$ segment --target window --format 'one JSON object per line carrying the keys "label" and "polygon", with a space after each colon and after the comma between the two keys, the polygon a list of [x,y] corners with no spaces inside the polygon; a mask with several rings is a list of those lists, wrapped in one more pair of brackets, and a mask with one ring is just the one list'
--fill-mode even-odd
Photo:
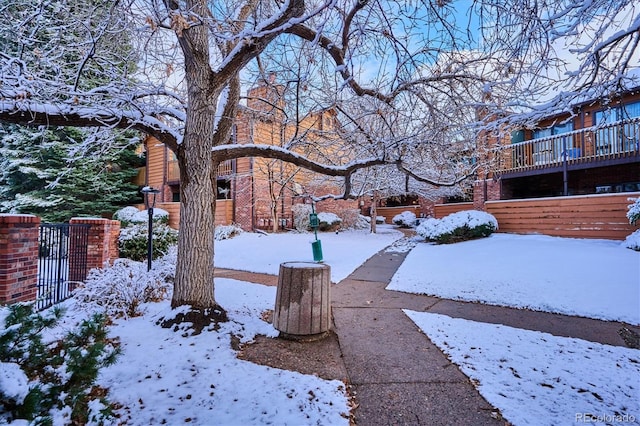
{"label": "window", "polygon": [[524,130],[516,130],[518,131],[513,131],[511,134],[511,143],[513,144],[523,142],[525,139],[525,134]]}
{"label": "window", "polygon": [[217,199],[230,199],[232,194],[231,193],[231,181],[227,179],[218,179],[217,182]]}
{"label": "window", "polygon": [[533,135],[533,139],[545,139],[538,142],[534,142],[533,149],[534,164],[545,164],[563,159],[563,153],[572,148],[573,148],[573,141],[571,136],[561,137],[555,137],[553,136],[573,131],[573,122],[570,121],[565,123],[557,124],[547,128],[534,130]]}
{"label": "window", "polygon": [[640,101],[595,112],[595,124],[600,127],[606,126],[597,130],[596,135],[596,153],[599,155],[633,151],[638,149],[638,142],[640,139],[639,123],[625,123],[613,124],[624,120],[628,120],[632,118],[640,117]]}

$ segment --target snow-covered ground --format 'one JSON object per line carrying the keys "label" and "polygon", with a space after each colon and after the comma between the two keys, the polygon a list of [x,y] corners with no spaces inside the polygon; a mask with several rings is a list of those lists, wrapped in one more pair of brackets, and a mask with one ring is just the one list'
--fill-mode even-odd
{"label": "snow-covered ground", "polygon": [[418,244],[412,249],[387,288],[393,290],[438,296],[443,298],[472,301],[609,320],[622,321],[633,324],[640,324],[640,253],[623,247],[619,241],[562,238],[538,235],[493,234],[488,238],[447,245]]}
{"label": "snow-covered ground", "polygon": [[[160,328],[154,322],[169,311],[168,302],[145,305],[143,317],[116,320],[110,332],[121,339],[123,352],[117,364],[102,370],[98,383],[110,388],[109,399],[125,405],[121,412],[130,425],[157,424],[231,425],[240,424],[297,424],[347,425],[348,402],[343,383],[252,364],[236,359],[230,343],[232,333],[249,342],[256,334],[276,335],[272,326],[261,319],[261,312],[273,308],[276,288],[225,279],[216,279],[216,299],[228,310],[231,320],[217,331],[209,330],[193,337]],[[478,386],[481,393],[515,425],[602,423],[640,424],[640,351],[609,346],[534,332],[452,318],[434,314],[405,311],[412,319]],[[617,318],[637,324],[639,315],[640,253],[618,247],[620,242],[498,234],[486,239],[446,246],[417,243],[393,280],[391,287],[408,291],[468,299],[597,317]],[[277,274],[280,262],[295,260],[312,261],[311,234],[282,234],[265,236],[246,234],[216,243],[216,266]],[[380,235],[354,232],[321,235],[324,259],[332,268],[333,280],[338,282],[376,252],[403,235],[384,226]],[[396,244],[395,251],[409,250],[413,244]],[[81,316],[70,302],[69,316]],[[589,292],[598,303],[587,302]]]}
{"label": "snow-covered ground", "polygon": [[[216,242],[215,263],[217,267],[278,275],[280,263],[291,261],[313,261],[313,256],[311,243],[316,239],[312,233],[263,234],[255,233],[243,233],[231,239]],[[365,231],[342,231],[338,233],[318,233],[318,238],[321,242],[324,263],[331,265],[331,276],[333,283],[338,282],[347,276],[374,254],[401,238],[403,234],[389,226],[381,226],[379,232],[373,235]]]}
{"label": "snow-covered ground", "polygon": [[513,425],[551,426],[581,424],[640,424],[640,350],[605,345],[572,338],[558,337],[545,333],[530,331],[499,325],[482,323],[435,314],[411,311],[404,311],[418,326],[476,385],[481,395],[495,407],[499,408],[503,416]]}
{"label": "snow-covered ground", "polygon": [[[640,351],[493,324],[480,323],[431,313],[404,311],[421,330],[476,384],[480,393],[514,425],[621,424],[640,424]],[[446,298],[509,306],[640,324],[640,253],[624,248],[618,241],[557,238],[548,236],[495,234],[488,238],[449,245],[416,244],[387,287],[394,290],[433,295]]]}
{"label": "snow-covered ground", "polygon": [[302,425],[307,424],[348,425],[348,407],[345,384],[339,381],[327,381],[314,376],[262,366],[237,359],[235,351],[231,347],[231,335],[241,336],[243,341],[250,341],[258,333],[276,337],[277,332],[271,325],[261,320],[261,313],[273,307],[276,288],[219,278],[216,282],[216,298],[227,310],[231,320],[216,331],[205,331],[198,335],[184,337],[181,333],[159,327],[154,322],[170,310],[168,303],[150,304],[144,316],[116,322],[111,333],[120,337],[123,354],[117,364],[102,371],[99,383],[110,388],[110,398],[126,406],[122,413],[127,425],[180,424],[207,425]]}

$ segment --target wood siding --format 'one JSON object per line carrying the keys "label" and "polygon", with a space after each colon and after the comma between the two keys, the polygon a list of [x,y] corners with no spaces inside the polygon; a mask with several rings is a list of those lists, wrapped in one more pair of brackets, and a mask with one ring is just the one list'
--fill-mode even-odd
{"label": "wood siding", "polygon": [[[216,212],[215,225],[227,225],[233,223],[233,200],[217,200],[216,205]],[[169,214],[169,226],[175,229],[179,229],[180,213],[180,203],[175,202],[156,203],[156,207],[166,210]]]}
{"label": "wood siding", "polygon": [[165,183],[165,174],[166,152],[166,146],[155,139],[150,137],[146,140],[147,160],[147,164],[146,185],[156,188],[162,188]]}
{"label": "wood siding", "polygon": [[416,205],[412,205],[408,206],[386,207],[377,207],[376,212],[377,216],[385,216],[385,223],[392,224],[392,219],[397,215],[405,211],[409,211],[414,213],[418,218],[420,215],[420,206]]}
{"label": "wood siding", "polygon": [[466,202],[464,203],[459,203],[437,204],[434,207],[434,217],[439,219],[444,217],[450,214],[466,210],[474,210],[473,202]]}
{"label": "wood siding", "polygon": [[640,197],[640,192],[628,193],[576,196],[500,201],[490,201],[485,203],[486,211],[497,218],[499,225],[499,232],[516,233],[536,233],[554,236],[582,238],[596,238],[622,240],[639,228],[629,224],[626,214],[631,203],[628,199]]}

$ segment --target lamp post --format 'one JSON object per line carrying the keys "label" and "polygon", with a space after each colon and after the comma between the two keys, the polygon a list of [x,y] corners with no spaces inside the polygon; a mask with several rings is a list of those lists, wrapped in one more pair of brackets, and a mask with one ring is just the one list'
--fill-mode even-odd
{"label": "lamp post", "polygon": [[148,211],[148,232],[147,255],[147,270],[150,271],[152,263],[153,239],[153,210],[155,205],[156,199],[156,195],[161,191],[152,187],[146,186],[140,190],[144,195],[145,201],[145,205]]}

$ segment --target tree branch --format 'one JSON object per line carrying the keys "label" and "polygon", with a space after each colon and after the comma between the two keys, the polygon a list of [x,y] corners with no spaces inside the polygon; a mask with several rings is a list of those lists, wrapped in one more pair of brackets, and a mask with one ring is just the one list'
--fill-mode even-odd
{"label": "tree branch", "polygon": [[34,104],[29,102],[0,100],[0,121],[29,126],[60,126],[83,127],[107,127],[125,129],[133,129],[141,131],[156,138],[174,150],[181,139],[180,135],[174,133],[168,126],[164,126],[159,120],[153,117],[140,114],[128,114],[123,111],[118,111],[117,114],[110,111],[93,108],[77,107],[42,104]]}

